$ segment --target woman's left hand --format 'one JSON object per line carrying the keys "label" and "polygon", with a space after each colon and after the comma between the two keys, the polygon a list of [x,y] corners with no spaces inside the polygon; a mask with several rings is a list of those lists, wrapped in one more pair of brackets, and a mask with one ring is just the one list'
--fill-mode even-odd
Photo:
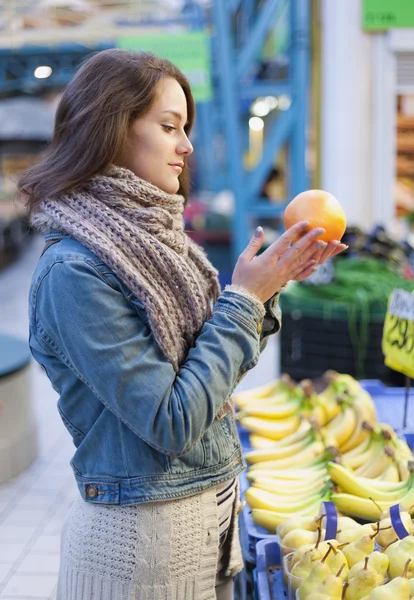
{"label": "woman's left hand", "polygon": [[327,260],[334,257],[342,252],[348,248],[348,246],[335,240],[326,243],[325,241],[325,246],[319,250],[311,257],[315,262],[315,264],[299,274],[295,279],[297,281],[303,281],[308,277],[316,270],[319,265],[324,263]]}

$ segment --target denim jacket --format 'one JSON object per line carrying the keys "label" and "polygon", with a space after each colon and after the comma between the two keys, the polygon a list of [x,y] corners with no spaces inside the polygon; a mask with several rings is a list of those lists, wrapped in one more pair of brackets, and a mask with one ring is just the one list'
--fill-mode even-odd
{"label": "denim jacket", "polygon": [[277,296],[268,303],[266,317],[255,303],[237,292],[224,291],[217,301],[211,318],[205,322],[195,344],[178,374],[161,352],[152,334],[144,306],[101,260],[70,236],[49,230],[45,240],[59,239],[40,257],[33,276],[29,297],[29,342],[33,357],[43,368],[59,396],[58,407],[62,420],[72,437],[75,449],[71,464],[81,496],[88,502],[123,505],[185,497],[202,491],[238,475],[245,468],[233,413],[222,409],[241,377],[258,362],[266,337],[280,328]]}

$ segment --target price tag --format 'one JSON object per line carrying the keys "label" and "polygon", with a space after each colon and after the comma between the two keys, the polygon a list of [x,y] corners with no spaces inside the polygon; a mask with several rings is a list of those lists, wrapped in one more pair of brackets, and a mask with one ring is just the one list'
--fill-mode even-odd
{"label": "price tag", "polygon": [[397,289],[393,293],[390,298],[384,326],[382,345],[383,352],[385,356],[385,364],[389,367],[406,375],[412,378],[414,377],[414,294],[406,291]]}

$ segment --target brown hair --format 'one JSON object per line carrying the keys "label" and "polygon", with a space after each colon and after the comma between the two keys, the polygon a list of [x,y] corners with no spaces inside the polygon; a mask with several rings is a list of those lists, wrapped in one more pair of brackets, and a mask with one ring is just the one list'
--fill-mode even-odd
{"label": "brown hair", "polygon": [[[132,122],[146,113],[154,102],[157,83],[164,77],[175,78],[183,89],[187,103],[188,122],[184,129],[188,136],[193,125],[195,116],[195,106],[189,83],[181,71],[169,61],[144,52],[139,53],[118,49],[109,49],[96,54],[86,60],[66,87],[56,112],[53,136],[44,158],[21,174],[17,187],[26,197],[26,203],[30,212],[44,199],[72,190],[104,170],[122,154]],[[188,195],[189,176],[187,166],[180,176],[179,194]]]}

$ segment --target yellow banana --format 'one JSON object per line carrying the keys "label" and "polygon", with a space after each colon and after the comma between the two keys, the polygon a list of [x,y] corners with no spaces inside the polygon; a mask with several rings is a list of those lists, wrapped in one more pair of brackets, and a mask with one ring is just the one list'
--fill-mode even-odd
{"label": "yellow banana", "polygon": [[252,472],[259,469],[288,469],[292,467],[308,464],[322,456],[325,450],[325,447],[323,443],[319,441],[315,441],[308,445],[301,451],[289,456],[275,460],[263,461],[255,464],[248,470]]}
{"label": "yellow banana", "polygon": [[365,440],[363,441],[358,445],[351,449],[346,451],[342,449],[342,454],[344,458],[348,458],[355,457],[362,454],[366,451],[367,451],[371,443],[371,435],[369,431],[368,434]]}
{"label": "yellow banana", "polygon": [[249,481],[253,481],[258,478],[265,478],[282,479],[285,481],[297,482],[314,481],[327,477],[327,469],[323,466],[319,466],[315,467],[311,467],[304,469],[284,469],[280,470],[270,469],[259,469],[252,471],[249,469],[247,473],[247,478]]}
{"label": "yellow banana", "polygon": [[398,503],[408,490],[408,481],[404,488],[400,488],[396,490],[381,490],[374,486],[361,481],[354,473],[341,465],[334,463],[328,463],[328,473],[333,481],[340,486],[343,492],[368,499],[371,498],[377,501],[394,501]]}
{"label": "yellow banana", "polygon": [[301,402],[298,400],[290,400],[281,404],[274,404],[267,401],[266,402],[262,401],[258,403],[250,404],[245,405],[243,409],[243,415],[261,418],[262,419],[284,419],[298,413],[301,407]]}
{"label": "yellow banana", "polygon": [[344,454],[342,457],[343,464],[353,469],[356,469],[362,466],[367,464],[378,451],[384,449],[384,441],[377,438],[371,435],[371,441],[369,445],[368,449],[360,454],[352,455]]}
{"label": "yellow banana", "polygon": [[294,444],[288,446],[256,450],[251,451],[245,454],[245,458],[248,463],[255,463],[283,458],[290,456],[299,452],[308,446],[309,446],[312,441],[312,437],[310,436]]}
{"label": "yellow banana", "polygon": [[[275,534],[276,532],[276,527],[287,520],[292,515],[288,515],[285,513],[280,513],[276,511],[259,508],[252,508],[251,513],[254,522],[258,525],[267,529],[270,533]],[[318,516],[320,507],[320,502],[316,502],[315,505],[311,505],[303,511],[299,511],[294,514],[295,517],[300,516]]]}
{"label": "yellow banana", "polygon": [[381,511],[386,511],[393,505],[394,501],[377,501],[378,506],[371,500],[345,493],[333,493],[331,496],[331,501],[335,503],[337,510],[346,515],[373,522],[378,521],[381,515]]}
{"label": "yellow banana", "polygon": [[315,483],[309,486],[304,486],[300,488],[290,488],[287,486],[282,486],[277,481],[277,484],[270,478],[266,480],[264,479],[254,480],[254,487],[264,490],[277,495],[282,498],[285,498],[290,501],[297,500],[300,498],[304,498],[317,493],[321,493],[326,485],[327,481],[326,479],[315,484]]}
{"label": "yellow banana", "polygon": [[287,446],[297,442],[301,440],[305,437],[311,432],[313,432],[313,429],[309,421],[302,419],[299,426],[292,434],[282,439],[278,440],[272,440],[279,446],[277,447]]}
{"label": "yellow banana", "polygon": [[245,499],[250,508],[261,508],[274,511],[280,513],[291,514],[300,511],[306,511],[310,506],[314,506],[317,502],[321,503],[322,499],[322,495],[321,493],[309,495],[307,498],[298,500],[298,502],[286,501],[279,496],[252,486],[245,491]]}
{"label": "yellow banana", "polygon": [[276,398],[280,398],[282,402],[289,398],[291,393],[295,390],[296,386],[292,379],[288,375],[283,375],[280,379],[258,387],[253,389],[247,390],[233,394],[232,398],[237,407],[241,408],[253,400],[259,400],[271,397],[276,401]]}
{"label": "yellow banana", "polygon": [[385,482],[392,482],[396,483],[400,482],[400,476],[397,464],[394,459],[390,459],[388,466],[384,469],[383,473],[379,477],[379,479]]}
{"label": "yellow banana", "polygon": [[379,448],[378,450],[367,463],[355,469],[355,474],[363,476],[367,478],[374,478],[380,475],[388,465],[389,457],[386,453],[384,448]]}
{"label": "yellow banana", "polygon": [[331,422],[327,424],[325,428],[328,434],[336,439],[337,444],[340,449],[350,438],[356,426],[357,417],[354,409],[350,406],[346,406]]}
{"label": "yellow banana", "polygon": [[293,415],[295,416],[280,420],[271,421],[248,416],[239,418],[239,421],[243,427],[252,432],[271,439],[279,440],[295,432],[299,426],[300,422],[300,417]]}
{"label": "yellow banana", "polygon": [[364,426],[364,422],[366,421],[370,422],[370,416],[365,404],[356,401],[353,405],[353,409],[356,414],[356,423],[355,428],[351,436],[341,447],[341,452],[344,453],[348,452],[359,446],[362,442],[370,437],[370,433]]}

